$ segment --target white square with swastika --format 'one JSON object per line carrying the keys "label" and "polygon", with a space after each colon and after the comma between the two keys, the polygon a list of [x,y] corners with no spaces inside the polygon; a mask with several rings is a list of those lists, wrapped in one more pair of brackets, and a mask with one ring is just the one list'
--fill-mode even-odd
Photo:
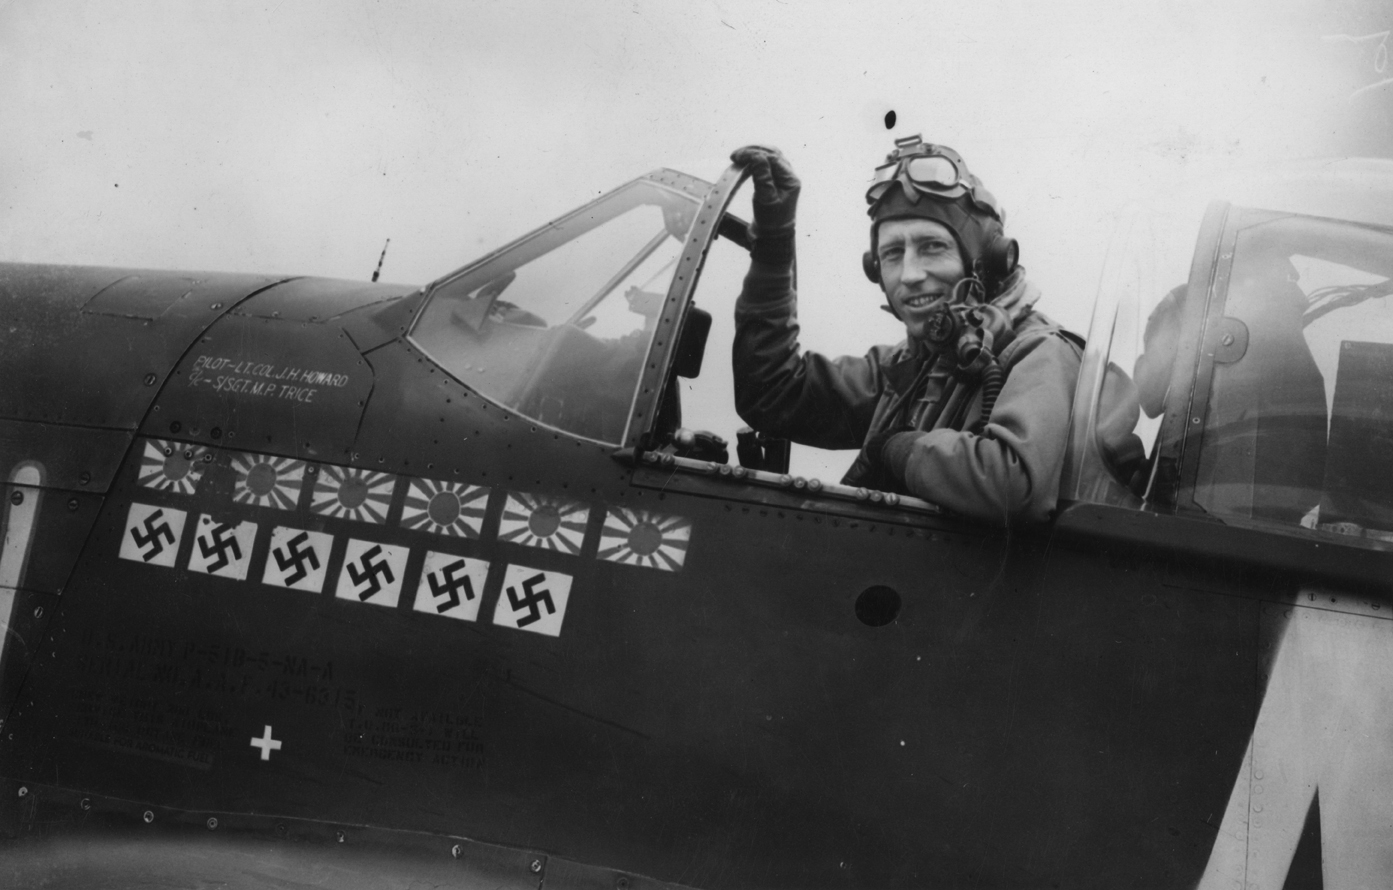
{"label": "white square with swastika", "polygon": [[289,527],[278,526],[273,529],[262,582],[267,584],[318,593],[322,591],[333,542],[332,535]]}
{"label": "white square with swastika", "polygon": [[181,510],[172,510],[168,507],[156,507],[151,504],[131,504],[131,511],[125,517],[125,532],[121,539],[121,559],[170,568],[174,568],[174,557],[178,556],[178,544],[184,535],[184,521],[189,515]]}
{"label": "white square with swastika", "polygon": [[490,564],[486,561],[445,553],[430,551],[426,555],[415,597],[414,610],[469,621],[476,621]]}
{"label": "white square with swastika", "polygon": [[189,570],[240,580],[246,580],[258,524],[249,521],[235,522],[223,522],[203,513],[199,518],[188,564]]}
{"label": "white square with swastika", "polygon": [[350,538],[347,545],[343,566],[339,574],[336,597],[390,607],[394,607],[398,604],[409,548]]}
{"label": "white square with swastika", "polygon": [[556,637],[560,635],[572,580],[570,575],[518,565],[508,565],[493,617],[493,624]]}
{"label": "white square with swastika", "polygon": [[130,508],[119,554],[120,558],[151,565],[173,568],[187,515],[185,511],[137,503],[132,503]]}

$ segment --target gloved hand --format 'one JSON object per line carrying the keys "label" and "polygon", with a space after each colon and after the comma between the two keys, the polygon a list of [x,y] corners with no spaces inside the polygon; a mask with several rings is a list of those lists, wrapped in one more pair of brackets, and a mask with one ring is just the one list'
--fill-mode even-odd
{"label": "gloved hand", "polygon": [[755,145],[738,148],[731,156],[732,162],[746,165],[754,183],[752,237],[755,242],[751,252],[754,259],[769,262],[791,262],[796,209],[801,185],[790,164],[778,149]]}
{"label": "gloved hand", "polygon": [[907,492],[905,477],[908,461],[916,441],[924,432],[898,428],[882,431],[873,436],[865,443],[863,450],[872,466],[864,487],[886,491]]}

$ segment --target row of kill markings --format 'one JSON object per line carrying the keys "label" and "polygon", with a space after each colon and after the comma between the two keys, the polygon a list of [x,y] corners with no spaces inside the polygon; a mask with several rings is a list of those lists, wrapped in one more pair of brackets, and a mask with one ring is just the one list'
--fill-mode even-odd
{"label": "row of kill markings", "polygon": [[[310,513],[383,526],[397,485],[406,485],[399,526],[448,540],[480,537],[490,489],[461,483],[410,477],[255,453],[221,452],[235,475],[231,502],[294,512],[307,488]],[[691,533],[690,519],[621,507],[609,507],[606,514],[596,555],[604,560],[672,571],[681,570]],[[497,540],[580,555],[591,508],[582,502],[508,491],[498,525]],[[495,624],[559,636],[572,579],[569,574],[510,564],[503,568],[502,591],[491,618]],[[490,563],[444,550],[426,549],[414,598],[414,610],[469,621],[477,620]],[[348,535],[336,581],[329,586],[337,597],[395,608],[400,599],[411,548]],[[321,594],[326,588],[335,536],[288,524],[269,524],[260,583]],[[249,519],[226,519],[227,509],[199,513],[185,565],[186,570],[246,581],[262,524]],[[119,557],[153,566],[174,567],[191,511],[134,501],[128,511]],[[137,479],[142,487],[193,497],[208,507],[207,492],[199,489],[217,453],[205,446],[146,439]]]}

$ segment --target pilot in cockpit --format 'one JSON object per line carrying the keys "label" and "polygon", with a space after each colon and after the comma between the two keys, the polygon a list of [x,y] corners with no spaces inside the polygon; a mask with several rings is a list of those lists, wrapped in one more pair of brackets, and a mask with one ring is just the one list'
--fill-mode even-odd
{"label": "pilot in cockpit", "polygon": [[870,249],[864,257],[865,273],[880,287],[889,311],[905,325],[906,339],[896,346],[874,346],[863,356],[832,358],[799,349],[794,286],[794,219],[800,184],[787,159],[776,149],[750,145],[733,152],[733,161],[748,165],[754,184],[751,264],[737,305],[734,368],[737,410],[759,432],[822,448],[862,448],[843,483],[915,495],[965,515],[996,522],[1045,519],[1056,505],[1082,343],[1033,308],[1040,294],[1016,264],[1017,246],[1004,232],[1004,212],[952,148],[923,143],[917,136],[899,140],[869,187]]}

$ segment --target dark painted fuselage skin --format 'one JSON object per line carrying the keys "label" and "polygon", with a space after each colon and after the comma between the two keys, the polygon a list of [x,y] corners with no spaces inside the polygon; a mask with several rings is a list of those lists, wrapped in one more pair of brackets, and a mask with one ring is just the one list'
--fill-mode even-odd
{"label": "dark painted fuselage skin", "polygon": [[[453,851],[462,887],[488,874],[511,886],[681,885],[702,887],[1189,886],[1201,878],[1253,729],[1274,631],[1267,616],[1332,567],[1305,545],[1187,519],[1077,504],[1048,527],[1002,531],[955,519],[623,462],[611,447],[557,433],[489,402],[437,368],[406,336],[423,294],[409,288],[335,281],[0,265],[0,304],[11,321],[0,333],[0,472],[38,506],[0,670],[5,717],[0,757],[10,849],[29,879],[103,837],[150,852],[107,873],[123,880],[227,868],[248,837],[262,840],[287,875],[312,876],[361,839],[400,875],[436,869]],[[662,542],[667,560],[627,560],[607,531],[627,515],[686,531]],[[1384,604],[1384,589],[1360,580],[1388,568],[1380,554],[1347,571],[1346,594]],[[875,586],[896,592],[894,620],[870,627],[857,601]],[[249,482],[255,461],[277,465],[286,484],[270,494]],[[423,507],[441,490],[459,494],[458,517]],[[11,468],[41,462],[42,482],[21,486]],[[564,526],[555,536],[537,525],[546,505]]]}

